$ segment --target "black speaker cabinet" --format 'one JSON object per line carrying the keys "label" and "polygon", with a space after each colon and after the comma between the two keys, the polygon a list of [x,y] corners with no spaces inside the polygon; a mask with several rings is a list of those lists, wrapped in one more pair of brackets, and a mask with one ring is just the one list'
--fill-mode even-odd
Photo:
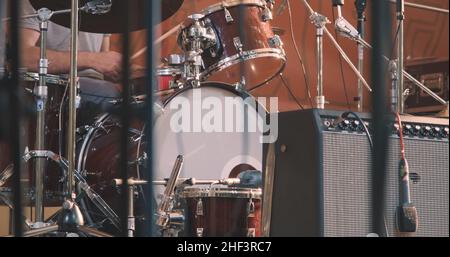
{"label": "black speaker cabinet", "polygon": [[[343,112],[319,110],[308,110],[295,112],[279,113],[279,138],[276,144],[276,155],[270,236],[366,237],[371,233],[371,153],[368,140],[361,127],[352,117],[344,122],[335,125],[335,121]],[[389,139],[389,144],[386,186],[385,235],[390,236],[415,236],[436,237],[449,237],[449,158],[448,119],[440,119],[403,116],[403,122],[405,137],[406,155],[410,165],[412,201],[417,208],[419,219],[418,231],[414,233],[399,233],[396,224],[396,209],[399,204],[398,165],[400,158],[400,149],[398,131],[393,127],[393,132]],[[367,125],[371,128],[371,120],[368,115],[360,114]]]}

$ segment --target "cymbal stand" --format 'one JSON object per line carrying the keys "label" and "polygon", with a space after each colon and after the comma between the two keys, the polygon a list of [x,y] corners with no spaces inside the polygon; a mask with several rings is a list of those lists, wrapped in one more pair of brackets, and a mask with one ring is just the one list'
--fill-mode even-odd
{"label": "cymbal stand", "polygon": [[[39,83],[34,86],[33,93],[35,97],[37,117],[36,128],[36,139],[34,147],[38,150],[44,150],[46,146],[45,139],[45,131],[46,123],[45,119],[46,115],[46,109],[48,94],[48,88],[46,82],[48,68],[47,49],[47,39],[48,23],[53,15],[67,13],[71,11],[70,9],[65,10],[53,11],[46,8],[41,8],[36,13],[27,15],[20,17],[21,19],[34,18],[38,18],[40,25],[40,54],[38,70],[39,70]],[[37,159],[35,165],[35,219],[36,223],[42,223],[44,220],[44,190],[45,168],[45,160],[41,159]],[[3,19],[7,21],[8,19]]]}
{"label": "cymbal stand", "polygon": [[[110,236],[102,232],[96,232],[95,229],[83,226],[83,217],[77,206],[72,204],[76,202],[74,198],[71,202],[66,200],[62,208],[59,213],[58,225],[58,231],[75,233],[79,231],[93,235]],[[116,213],[111,208],[87,183],[81,174],[76,170],[74,170],[74,177],[82,190],[92,202],[111,222],[116,228],[120,229],[120,221]],[[25,153],[24,160],[28,161],[32,159],[47,159],[58,163],[65,172],[67,177],[68,171],[68,162],[62,157],[50,151],[43,150],[45,151],[30,151]],[[34,231],[29,234],[34,236],[51,232],[55,232],[55,230],[51,231],[44,229],[54,227],[53,223],[47,226],[43,227],[40,233]],[[78,223],[80,224],[73,224]]]}
{"label": "cymbal stand", "polygon": [[[48,94],[48,88],[46,84],[46,79],[48,67],[48,61],[46,53],[47,45],[47,39],[48,23],[53,13],[49,9],[43,8],[38,11],[38,18],[40,22],[40,49],[39,72],[39,84],[34,89],[34,94],[36,98],[37,123],[35,148],[38,150],[44,150],[46,146],[45,141],[45,128],[46,106]],[[45,160],[41,159],[37,159],[35,169],[35,188],[36,196],[35,201],[36,222],[44,222],[44,211],[43,202],[44,198]]]}
{"label": "cymbal stand", "polygon": [[[344,60],[345,60],[354,73],[362,83],[367,89],[370,92],[372,92],[372,89],[364,78],[355,66],[342,48],[330,32],[326,27],[326,26],[323,26],[323,30],[321,26],[322,31],[324,35],[325,34],[330,40]],[[324,18],[320,17],[324,15],[321,15],[314,11],[307,1],[305,0],[302,1],[310,15],[310,19],[315,23],[315,20],[319,21],[322,19],[326,19]],[[320,68],[318,72],[318,78],[319,77],[323,77],[319,72],[321,72]],[[320,80],[318,84],[320,85]]]}

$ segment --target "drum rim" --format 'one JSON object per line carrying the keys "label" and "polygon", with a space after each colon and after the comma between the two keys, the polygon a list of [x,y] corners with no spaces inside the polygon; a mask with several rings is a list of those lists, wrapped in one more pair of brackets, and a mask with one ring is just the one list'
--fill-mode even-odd
{"label": "drum rim", "polygon": [[235,198],[262,199],[262,188],[253,188],[221,187],[186,187],[181,194],[181,198],[211,198],[215,197],[220,198]]}
{"label": "drum rim", "polygon": [[265,57],[273,57],[277,59],[282,60],[282,64],[276,73],[272,75],[261,83],[253,86],[253,87],[257,87],[266,83],[270,81],[284,70],[286,63],[287,59],[283,49],[275,48],[262,48],[242,52],[225,58],[220,60],[209,67],[204,71],[201,74],[202,79],[205,80],[216,72],[222,71],[230,67],[245,61],[252,60]]}
{"label": "drum rim", "polygon": [[[63,76],[60,75],[46,74],[46,82],[52,84],[63,86],[67,85],[68,83],[68,79]],[[23,81],[30,82],[38,82],[39,80],[39,73],[31,72],[25,72],[22,76]]]}
{"label": "drum rim", "polygon": [[161,76],[168,76],[181,75],[182,73],[183,72],[181,67],[161,67],[163,68],[158,68],[156,71],[156,75]]}
{"label": "drum rim", "polygon": [[[232,85],[227,83],[221,82],[209,81],[206,81],[202,82],[200,87],[197,88],[206,88],[210,87],[223,89],[230,92],[235,94],[245,99],[249,97],[255,98],[248,92],[244,90],[238,90]],[[167,106],[170,102],[172,100],[176,97],[185,92],[192,89],[196,89],[194,86],[190,85],[184,86],[180,88],[162,103],[164,108],[168,107]]]}
{"label": "drum rim", "polygon": [[225,6],[227,8],[231,8],[240,5],[251,5],[255,6],[262,7],[266,6],[266,3],[262,0],[226,0],[209,6],[201,11],[201,15],[202,14],[206,16],[222,10],[223,10]]}

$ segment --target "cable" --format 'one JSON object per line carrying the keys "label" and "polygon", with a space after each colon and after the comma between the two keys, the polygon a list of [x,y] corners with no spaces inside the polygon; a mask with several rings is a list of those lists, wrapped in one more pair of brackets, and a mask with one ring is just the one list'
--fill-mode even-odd
{"label": "cable", "polygon": [[304,64],[303,59],[296,41],[294,33],[292,18],[292,12],[290,2],[290,0],[287,0],[287,5],[289,17],[290,29],[291,38],[293,42],[294,47],[297,55],[300,61],[302,68],[303,73],[304,75],[305,85],[307,89],[308,96],[311,107],[315,106],[314,105],[312,99],[310,86],[307,77],[306,69]]}
{"label": "cable", "polygon": [[294,99],[295,101],[302,110],[305,110],[304,106],[303,106],[293,93],[290,88],[287,84],[284,78],[282,73],[279,74],[279,75],[282,81],[284,86],[285,86],[289,93]]}
{"label": "cable", "polygon": [[350,115],[353,115],[361,124],[362,125],[365,132],[367,136],[371,149],[372,151],[373,149],[373,140],[369,130],[367,126],[363,120],[361,119],[359,115],[354,112],[350,111],[346,112],[344,112],[341,116],[341,118],[345,119],[346,118]]}
{"label": "cable", "polygon": [[[350,110],[351,110],[351,106],[348,95],[347,87],[345,78],[343,68],[342,56],[338,53],[339,60],[340,66],[341,75],[344,89],[345,96],[347,104],[347,108]],[[335,33],[336,40],[339,44],[339,42],[337,34],[337,29],[336,26],[334,31]],[[334,10],[334,8],[333,7],[332,14],[333,20],[336,20]]]}
{"label": "cable", "polygon": [[[350,115],[352,115],[361,123],[366,134],[368,139],[371,150],[373,151],[374,146],[373,144],[373,140],[369,130],[365,123],[361,118],[359,115],[354,112],[350,111],[346,112],[344,112],[341,116],[341,118],[346,118]],[[386,237],[390,237],[387,223],[386,219],[386,215],[384,215],[384,225],[385,233]],[[402,142],[402,138],[401,141]],[[402,144],[404,143],[400,143]]]}
{"label": "cable", "polygon": [[397,119],[397,123],[399,127],[399,128],[400,146],[402,159],[405,160],[406,160],[406,156],[405,149],[404,140],[403,129],[401,118],[399,113],[397,111],[396,115]]}

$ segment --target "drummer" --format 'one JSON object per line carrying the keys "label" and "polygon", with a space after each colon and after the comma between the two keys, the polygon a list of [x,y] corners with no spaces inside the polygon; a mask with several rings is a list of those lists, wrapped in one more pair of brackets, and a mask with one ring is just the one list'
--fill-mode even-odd
{"label": "drummer", "polygon": [[[120,87],[117,83],[121,78],[121,65],[122,57],[120,53],[110,51],[110,35],[80,32],[79,37],[78,68],[80,79],[80,89],[82,114],[86,120],[91,119],[101,111],[111,100],[120,97]],[[71,32],[69,28],[64,27],[50,21],[48,26],[47,57],[49,61],[48,74],[52,74],[57,75],[70,73],[70,38]],[[40,24],[38,18],[30,18],[21,21],[21,38],[22,44],[21,48],[22,64],[29,72],[38,72],[38,68],[40,56],[39,42],[40,36]],[[32,14],[36,12],[28,0],[22,0],[22,15]]]}

